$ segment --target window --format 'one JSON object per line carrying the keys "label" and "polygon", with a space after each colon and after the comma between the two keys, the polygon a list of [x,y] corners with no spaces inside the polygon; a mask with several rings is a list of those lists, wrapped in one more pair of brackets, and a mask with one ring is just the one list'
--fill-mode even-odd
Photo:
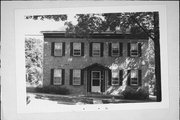
{"label": "window", "polygon": [[119,85],[119,71],[117,70],[112,70],[112,85]]}
{"label": "window", "polygon": [[54,56],[62,56],[62,43],[55,43],[54,46]]}
{"label": "window", "polygon": [[130,53],[131,51],[131,56],[138,56],[138,44],[136,43],[131,43],[131,48]]}
{"label": "window", "polygon": [[84,43],[82,42],[76,43],[70,42],[70,56],[84,56]]}
{"label": "window", "polygon": [[131,85],[134,86],[132,85],[137,86],[138,84],[138,70],[131,70],[131,75],[130,73],[131,78],[130,85]]}
{"label": "window", "polygon": [[112,43],[112,56],[119,56],[119,51],[120,53],[119,49],[120,51],[119,47],[119,43]]}
{"label": "window", "polygon": [[93,46],[92,51],[92,55],[95,56],[100,56],[101,49],[100,44],[101,43],[93,43],[93,44],[92,48]]}
{"label": "window", "polygon": [[92,86],[100,86],[101,72],[99,71],[92,71]]}
{"label": "window", "polygon": [[81,56],[81,43],[73,43],[73,56]]}
{"label": "window", "polygon": [[127,45],[128,49],[128,56],[131,57],[141,57],[141,43],[137,43],[133,42],[134,43],[129,43],[127,44],[128,46]]}
{"label": "window", "polygon": [[54,69],[54,75],[53,84],[56,85],[62,85],[62,69]]}
{"label": "window", "polygon": [[81,85],[81,70],[73,70],[73,85]]}

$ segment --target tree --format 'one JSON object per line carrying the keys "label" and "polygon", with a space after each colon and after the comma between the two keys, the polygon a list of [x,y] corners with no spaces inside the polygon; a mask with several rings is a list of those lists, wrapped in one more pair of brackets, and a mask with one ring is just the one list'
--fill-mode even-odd
{"label": "tree", "polygon": [[56,21],[65,21],[66,29],[66,35],[68,36],[72,35],[76,37],[88,37],[95,32],[99,32],[100,33],[104,31],[108,31],[108,30],[115,33],[119,30],[120,30],[125,34],[127,29],[131,29],[131,34],[140,35],[145,35],[149,37],[154,42],[155,64],[156,87],[157,89],[157,101],[161,101],[161,90],[160,61],[160,55],[159,34],[159,16],[158,12],[135,12],[133,13],[126,12],[122,13],[115,13],[95,14],[78,14],[74,17],[76,17],[78,22],[75,26],[69,21],[67,21],[67,16],[63,15],[48,15],[30,16],[26,16],[26,19],[36,19],[38,18],[43,19],[47,18],[48,19],[53,19]]}
{"label": "tree", "polygon": [[42,69],[43,53],[43,41],[41,39],[29,38],[25,38],[25,52],[26,68],[26,79],[27,83],[34,84],[36,85],[37,84],[41,81],[42,81]]}

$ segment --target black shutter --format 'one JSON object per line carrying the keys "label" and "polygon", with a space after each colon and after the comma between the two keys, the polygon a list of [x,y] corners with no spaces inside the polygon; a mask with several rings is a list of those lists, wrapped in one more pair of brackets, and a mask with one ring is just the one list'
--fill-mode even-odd
{"label": "black shutter", "polygon": [[128,43],[127,46],[127,56],[130,57],[130,43]]}
{"label": "black shutter", "polygon": [[71,86],[73,82],[73,69],[70,69],[70,82],[69,80],[70,84]]}
{"label": "black shutter", "polygon": [[123,56],[123,43],[119,43],[119,46],[120,56]]}
{"label": "black shutter", "polygon": [[51,75],[50,84],[53,85],[54,77],[54,69],[51,69]]}
{"label": "black shutter", "polygon": [[70,42],[70,56],[73,56],[73,44],[74,43]]}
{"label": "black shutter", "polygon": [[128,70],[127,73],[128,77],[127,75],[127,85],[130,85],[131,75],[131,70]]}
{"label": "black shutter", "polygon": [[108,85],[112,85],[111,74],[112,74],[110,69],[108,72]]}
{"label": "black shutter", "polygon": [[85,84],[84,83],[84,72],[85,71],[81,70],[81,85]]}
{"label": "black shutter", "polygon": [[100,56],[103,57],[104,47],[104,43],[100,43],[100,49],[101,51]]}
{"label": "black shutter", "polygon": [[123,80],[123,70],[120,70],[119,73],[119,84],[121,87]]}
{"label": "black shutter", "polygon": [[65,42],[63,42],[62,45],[62,56],[65,56]]}
{"label": "black shutter", "polygon": [[51,55],[54,56],[54,49],[55,43],[53,41],[51,44]]}
{"label": "black shutter", "polygon": [[92,44],[94,43],[90,43],[89,46],[89,55],[91,58],[92,54]]}
{"label": "black shutter", "polygon": [[62,85],[66,84],[65,83],[65,69],[62,69]]}
{"label": "black shutter", "polygon": [[140,58],[142,53],[141,50],[141,43],[138,43],[138,52]]}
{"label": "black shutter", "polygon": [[81,56],[84,56],[84,43],[82,41],[81,46]]}
{"label": "black shutter", "polygon": [[87,92],[91,92],[91,71],[88,70],[87,73]]}
{"label": "black shutter", "polygon": [[138,82],[140,87],[142,84],[142,77],[141,72],[143,71],[139,70],[138,71]]}
{"label": "black shutter", "polygon": [[105,71],[101,71],[101,75],[102,73],[101,78],[101,92],[105,92],[105,76],[104,78],[105,74]]}
{"label": "black shutter", "polygon": [[108,46],[108,50],[109,56],[113,56],[111,54],[112,47],[112,43],[109,43]]}

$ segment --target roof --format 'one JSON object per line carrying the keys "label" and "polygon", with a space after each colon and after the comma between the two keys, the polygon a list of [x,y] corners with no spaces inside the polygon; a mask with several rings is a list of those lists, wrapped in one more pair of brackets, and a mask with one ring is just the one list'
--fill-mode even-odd
{"label": "roof", "polygon": [[93,63],[95,64],[92,64],[84,68],[85,69],[91,69],[96,67],[101,68],[108,70],[111,70],[109,68],[98,63]]}
{"label": "roof", "polygon": [[[98,33],[100,32],[94,32],[93,34],[89,34],[89,37],[92,38],[96,38],[111,39],[109,38],[114,39],[148,39],[148,36],[144,34],[135,34],[137,35],[126,33],[128,34],[123,34],[120,32],[116,32],[116,33],[109,31],[105,32]],[[43,33],[44,38],[81,38],[77,36],[73,33],[69,33],[67,37],[67,35],[65,31],[41,31],[42,35]]]}

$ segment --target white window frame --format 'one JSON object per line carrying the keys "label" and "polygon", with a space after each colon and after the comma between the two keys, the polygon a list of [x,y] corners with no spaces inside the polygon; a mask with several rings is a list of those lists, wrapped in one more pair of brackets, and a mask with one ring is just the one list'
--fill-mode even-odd
{"label": "white window frame", "polygon": [[[138,86],[139,82],[138,73],[140,71],[136,70],[131,70],[130,75],[130,79],[131,77],[130,81],[130,85],[133,86]],[[135,72],[136,73],[136,77],[132,77],[132,72]],[[135,80],[136,78],[137,82],[136,80],[137,84],[132,83],[134,78]]]}
{"label": "white window frame", "polygon": [[[77,42],[73,43],[73,52],[73,56],[81,56],[81,50],[82,44],[80,43],[75,43]],[[75,44],[79,44],[80,46],[81,47],[77,50],[80,50],[80,54],[78,55],[74,54],[75,53],[74,49],[75,51]]]}
{"label": "white window frame", "polygon": [[[133,57],[138,57],[139,53],[138,48],[138,43],[131,43],[130,46],[130,56]],[[136,45],[136,52],[137,50],[136,55],[131,54],[135,51],[132,50],[132,45]]]}
{"label": "white window frame", "polygon": [[[79,69],[73,69],[73,73],[72,77],[73,81],[73,85],[81,85],[81,70]],[[79,71],[79,83],[76,83],[75,78],[74,80],[75,76],[75,71]]]}
{"label": "white window frame", "polygon": [[[92,43],[92,56],[101,56],[101,43]],[[94,54],[94,46],[95,44],[99,44],[99,54],[98,55]]]}
{"label": "white window frame", "polygon": [[[54,73],[53,78],[53,85],[62,85],[62,69],[54,69],[54,71],[53,75]],[[55,72],[57,71],[55,70],[60,70],[60,75],[58,76],[56,76]],[[60,79],[59,83],[55,83],[55,78],[59,78]]]}
{"label": "white window frame", "polygon": [[[111,55],[113,56],[119,56],[120,52],[120,47],[119,43],[111,43]],[[113,51],[113,44],[117,44],[118,46],[118,51],[117,55],[114,54]]]}
{"label": "white window frame", "polygon": [[[119,70],[117,71],[118,70],[114,71],[112,69],[112,82],[111,80],[112,85],[119,85],[119,80],[120,78],[119,73],[120,71]],[[118,80],[113,80],[113,72],[117,72],[118,76],[117,74],[118,77]],[[117,84],[114,84],[113,81],[118,81]]]}
{"label": "white window frame", "polygon": [[[63,54],[63,43],[61,42],[55,42],[54,45],[54,56],[62,56]],[[58,51],[61,50],[60,55],[55,55],[55,51]],[[61,45],[61,48],[56,48],[56,45],[59,45],[57,44]]]}

